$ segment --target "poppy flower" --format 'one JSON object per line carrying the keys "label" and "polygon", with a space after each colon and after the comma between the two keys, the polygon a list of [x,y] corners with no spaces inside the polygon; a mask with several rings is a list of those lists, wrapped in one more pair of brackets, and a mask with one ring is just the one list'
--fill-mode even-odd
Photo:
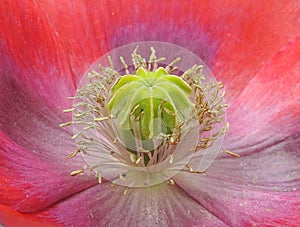
{"label": "poppy flower", "polygon": [[[0,192],[0,223],[6,226],[142,226],[251,226],[255,225],[274,226],[300,226],[300,166],[299,162],[300,96],[300,37],[300,6],[298,1],[162,1],[158,4],[153,1],[4,1],[0,7],[1,28],[0,45]],[[107,52],[126,44],[151,40],[173,43],[190,50],[203,60],[226,89],[226,101],[229,105],[226,114],[230,127],[221,148],[239,154],[240,158],[234,158],[222,151],[203,175],[182,171],[172,177],[173,185],[162,183],[149,187],[129,188],[128,193],[125,186],[114,185],[104,180],[100,185],[92,172],[88,172],[74,177],[69,174],[84,163],[81,158],[67,159],[67,155],[76,149],[76,145],[70,138],[73,134],[72,129],[58,126],[72,117],[61,111],[70,107],[70,102],[67,98],[74,95],[82,76],[94,61]]]}

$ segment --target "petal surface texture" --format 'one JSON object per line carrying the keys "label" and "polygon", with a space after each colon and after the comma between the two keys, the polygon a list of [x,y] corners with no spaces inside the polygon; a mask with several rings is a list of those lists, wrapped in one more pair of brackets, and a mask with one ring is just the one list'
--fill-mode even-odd
{"label": "petal surface texture", "polygon": [[279,142],[290,136],[299,135],[300,127],[300,121],[299,117],[300,111],[300,90],[299,86],[300,80],[300,37],[296,39],[283,48],[270,59],[255,77],[250,81],[248,85],[241,94],[229,108],[227,113],[229,122],[232,122],[230,131],[224,142],[224,147],[231,149],[242,149],[246,151],[247,147],[252,149],[256,146],[261,147]]}
{"label": "petal surface texture", "polygon": [[[65,0],[58,4],[54,1],[39,1],[39,5],[44,12],[49,22],[57,33],[61,42],[68,48],[72,68],[82,73],[88,66],[104,52],[129,43],[147,40],[154,40],[175,43],[192,51],[204,60],[213,70],[216,77],[226,85],[228,92],[228,101],[232,101],[242,90],[248,82],[277,50],[286,44],[289,39],[300,35],[299,23],[300,5],[299,1],[280,1],[274,2],[257,0],[253,1],[211,1],[170,1],[164,0],[157,4],[147,0],[137,1],[128,0],[116,1],[83,1],[79,4]],[[89,65],[85,64],[89,61]]]}
{"label": "petal surface texture", "polygon": [[119,226],[123,224],[127,226],[175,226],[179,223],[183,226],[211,225],[216,226],[224,226],[225,224],[205,209],[178,187],[170,185],[163,184],[148,188],[140,188],[136,189],[117,186],[112,186],[111,183],[104,183],[76,195],[66,200],[61,202],[48,210],[37,213],[36,216],[42,219],[56,220],[55,222],[64,226],[91,226],[95,227],[102,226]]}
{"label": "petal surface texture", "polygon": [[300,111],[300,90],[299,86],[300,80],[300,39],[298,38],[273,56],[251,81],[233,105],[229,117],[232,118],[231,136],[227,136],[224,146],[232,147],[233,151],[241,155],[240,159],[223,155],[215,161],[204,175],[179,174],[175,180],[185,191],[215,215],[231,226],[248,226],[259,225],[274,226],[278,225],[291,226],[300,226],[300,154],[299,150],[300,144],[300,121],[299,117]]}
{"label": "petal surface texture", "polygon": [[1,205],[0,206],[0,225],[2,224],[6,227],[41,227],[41,225],[44,227],[59,227],[59,225],[55,224],[45,223],[41,223],[41,222],[38,218],[27,215],[22,214],[8,207]]}

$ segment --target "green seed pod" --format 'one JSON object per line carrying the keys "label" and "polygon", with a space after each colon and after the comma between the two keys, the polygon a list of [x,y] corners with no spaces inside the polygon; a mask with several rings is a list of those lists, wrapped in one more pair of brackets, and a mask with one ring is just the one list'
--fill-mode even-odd
{"label": "green seed pod", "polygon": [[[190,86],[178,76],[170,75],[165,69],[161,67],[154,71],[149,71],[142,67],[137,70],[135,74],[122,76],[114,85],[112,89],[112,96],[108,104],[108,107],[113,117],[116,121],[119,134],[128,149],[134,152],[141,148],[145,150],[153,150],[156,142],[152,141],[159,136],[168,136],[174,134],[175,129],[187,118],[186,113],[192,108],[192,104],[189,98],[192,90]],[[141,147],[139,147],[137,140],[140,141]]]}

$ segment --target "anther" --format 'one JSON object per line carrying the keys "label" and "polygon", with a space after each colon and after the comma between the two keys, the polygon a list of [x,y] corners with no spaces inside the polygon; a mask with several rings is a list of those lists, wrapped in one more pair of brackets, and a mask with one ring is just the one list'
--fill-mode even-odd
{"label": "anther", "polygon": [[98,183],[101,184],[102,182],[102,178],[101,174],[97,172],[96,175]]}
{"label": "anther", "polygon": [[206,170],[198,171],[200,170],[194,171],[193,168],[188,164],[185,166],[187,167],[189,172],[191,173],[202,174],[206,172]]}
{"label": "anther", "polygon": [[71,109],[66,109],[62,111],[65,113],[67,113],[72,112],[76,109],[74,108],[69,108]]}
{"label": "anther", "polygon": [[65,157],[69,158],[72,158],[76,156],[80,151],[78,148],[77,150],[70,154]]}
{"label": "anther", "polygon": [[186,166],[190,172],[194,172],[193,168],[188,164]]}
{"label": "anther", "polygon": [[143,159],[140,157],[136,159],[138,160],[135,161],[136,164],[141,163],[139,162]]}
{"label": "anther", "polygon": [[76,175],[84,173],[84,169],[80,169],[76,170],[70,173],[71,176],[76,176]]}
{"label": "anther", "polygon": [[111,56],[108,56],[108,59],[110,66],[111,69],[114,69],[114,66]]}
{"label": "anther", "polygon": [[99,122],[110,119],[112,118],[109,116],[107,117],[94,118],[95,123],[96,122]]}
{"label": "anther", "polygon": [[78,99],[83,97],[81,96],[75,96],[73,97],[68,97],[69,100],[73,100]]}
{"label": "anther", "polygon": [[72,125],[74,123],[71,121],[69,122],[63,123],[59,125],[59,127],[63,127]]}
{"label": "anther", "polygon": [[134,154],[130,152],[128,152],[129,154],[130,159],[132,163],[136,163],[137,165],[136,161],[137,163],[137,156]]}
{"label": "anther", "polygon": [[173,186],[174,184],[175,186],[175,183],[173,179],[169,179],[168,182],[169,184]]}
{"label": "anther", "polygon": [[225,153],[235,157],[240,158],[240,155],[236,153],[232,152],[228,150],[224,150]]}
{"label": "anther", "polygon": [[88,130],[92,128],[96,128],[95,127],[94,125],[89,125],[91,126],[87,126],[82,129],[84,130]]}
{"label": "anther", "polygon": [[172,155],[171,153],[169,163],[172,164],[174,159],[173,153]]}
{"label": "anther", "polygon": [[128,188],[126,188],[123,193],[124,196],[128,195],[128,190],[129,192]]}
{"label": "anther", "polygon": [[75,140],[78,136],[82,134],[82,132],[78,132],[80,133],[75,134],[70,138],[73,140]]}
{"label": "anther", "polygon": [[227,132],[229,130],[230,124],[229,122],[226,122],[226,125],[225,130],[226,128],[225,132]]}
{"label": "anther", "polygon": [[175,70],[172,69],[174,69],[173,65],[179,62],[181,59],[182,58],[178,57],[176,58],[165,68],[169,74],[170,73]]}
{"label": "anther", "polygon": [[128,71],[128,66],[125,61],[123,57],[121,55],[120,60],[124,67],[127,75],[130,74],[129,69]]}

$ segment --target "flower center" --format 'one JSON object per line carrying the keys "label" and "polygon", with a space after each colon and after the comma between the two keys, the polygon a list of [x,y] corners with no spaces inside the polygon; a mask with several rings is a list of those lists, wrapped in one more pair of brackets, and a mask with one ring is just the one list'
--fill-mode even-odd
{"label": "flower center", "polygon": [[192,89],[186,82],[179,77],[174,75],[170,75],[162,66],[154,71],[149,71],[141,66],[133,75],[127,75],[123,76],[116,82],[112,88],[112,97],[108,103],[108,107],[113,119],[115,128],[121,138],[120,140],[135,159],[142,160],[143,164],[147,166],[159,163],[163,161],[166,155],[162,156],[157,154],[164,152],[162,150],[169,151],[165,147],[179,142],[182,131],[182,124],[188,120],[194,109],[189,97]]}
{"label": "flower center", "polygon": [[172,182],[172,177],[181,171],[188,171],[194,173],[204,172],[214,160],[219,150],[226,129],[224,118],[226,104],[223,104],[224,91],[220,92],[223,86],[220,82],[215,83],[212,77],[208,80],[204,75],[204,71],[209,74],[204,64],[193,64],[188,69],[183,69],[176,66],[182,58],[187,57],[189,64],[195,56],[182,48],[171,44],[159,43],[164,49],[169,48],[166,52],[183,53],[183,56],[171,56],[176,58],[169,63],[165,57],[157,58],[155,49],[151,45],[158,43],[149,42],[141,50],[151,50],[149,61],[137,53],[138,48],[130,51],[133,64],[127,66],[128,57],[120,55],[133,47],[132,45],[122,47],[93,65],[81,82],[82,88],[78,89],[74,99],[73,108],[64,112],[73,111],[73,120],[60,126],[73,125],[74,134],[71,138],[76,141],[78,148],[70,157],[80,153],[87,164],[87,166],[70,174],[77,175],[87,169],[95,171],[100,183],[102,177],[115,183],[131,187],[140,187],[149,186],[166,181]]}

